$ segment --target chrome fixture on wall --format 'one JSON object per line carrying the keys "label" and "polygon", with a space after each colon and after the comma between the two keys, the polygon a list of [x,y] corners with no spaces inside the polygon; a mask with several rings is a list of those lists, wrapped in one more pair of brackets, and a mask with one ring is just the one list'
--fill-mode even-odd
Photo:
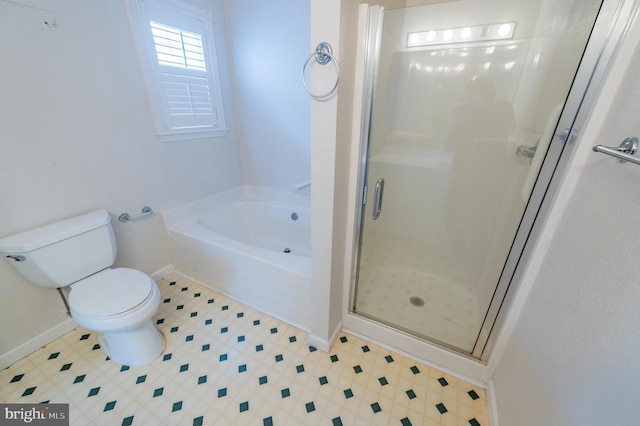
{"label": "chrome fixture on wall", "polygon": [[603,153],[618,158],[621,163],[628,161],[634,164],[640,165],[640,158],[633,155],[637,152],[638,146],[638,138],[634,137],[628,137],[621,143],[619,147],[608,147],[600,145],[593,146],[593,151]]}
{"label": "chrome fixture on wall", "polygon": [[144,207],[143,207],[140,214],[135,215],[131,216],[131,215],[125,212],[125,213],[120,214],[118,218],[120,222],[126,223],[127,222],[136,220],[140,218],[154,214],[150,206],[146,206]]}
{"label": "chrome fixture on wall", "polygon": [[[339,66],[336,58],[332,54],[332,48],[328,43],[324,42],[318,44],[315,50],[307,59],[302,69],[302,82],[305,89],[309,95],[311,95],[314,99],[323,100],[331,96],[337,88],[339,82],[340,74]],[[325,65],[331,61],[334,63],[336,71],[336,81],[332,88],[326,94],[317,94],[313,93],[306,83],[305,74],[307,68],[313,58],[321,65]]]}

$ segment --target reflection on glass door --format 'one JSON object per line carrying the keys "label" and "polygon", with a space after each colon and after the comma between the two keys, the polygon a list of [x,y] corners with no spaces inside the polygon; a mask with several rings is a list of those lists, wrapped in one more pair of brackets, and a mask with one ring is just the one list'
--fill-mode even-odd
{"label": "reflection on glass door", "polygon": [[352,309],[358,314],[471,354],[549,143],[556,132],[556,124],[599,11],[601,0],[566,0],[463,0],[424,6],[385,11],[377,59],[365,175],[366,206],[362,210],[358,271]]}

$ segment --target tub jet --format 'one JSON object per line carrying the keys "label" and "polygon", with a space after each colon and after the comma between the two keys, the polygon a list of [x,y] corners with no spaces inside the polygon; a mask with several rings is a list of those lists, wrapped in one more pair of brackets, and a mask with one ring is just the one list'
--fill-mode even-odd
{"label": "tub jet", "polygon": [[285,248],[284,251],[284,253],[290,253],[291,251],[291,249],[289,248]]}
{"label": "tub jet", "polygon": [[415,296],[410,298],[410,303],[415,306],[420,307],[424,306],[425,303],[423,299],[419,297]]}

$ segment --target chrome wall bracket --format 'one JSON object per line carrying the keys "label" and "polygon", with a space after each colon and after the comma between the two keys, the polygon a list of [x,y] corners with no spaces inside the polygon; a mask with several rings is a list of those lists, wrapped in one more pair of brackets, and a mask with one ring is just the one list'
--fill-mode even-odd
{"label": "chrome wall bracket", "polygon": [[615,157],[622,163],[629,162],[640,165],[640,158],[634,155],[638,149],[638,138],[634,137],[628,137],[622,141],[619,147],[608,147],[600,145],[593,146],[593,151],[603,153]]}
{"label": "chrome wall bracket", "polygon": [[132,216],[127,213],[123,213],[119,215],[118,220],[119,218],[119,221],[124,223],[138,219],[147,216],[154,214],[153,210],[148,206],[146,206],[142,208],[141,213],[136,215]]}
{"label": "chrome wall bracket", "polygon": [[316,49],[315,54],[316,61],[322,65],[327,64],[331,60],[332,56],[332,48],[327,42],[322,42],[317,45]]}

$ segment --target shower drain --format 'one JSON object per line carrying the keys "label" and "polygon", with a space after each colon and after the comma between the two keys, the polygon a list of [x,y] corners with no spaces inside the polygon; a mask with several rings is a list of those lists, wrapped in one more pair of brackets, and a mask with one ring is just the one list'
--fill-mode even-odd
{"label": "shower drain", "polygon": [[423,299],[419,297],[414,296],[409,299],[411,304],[415,306],[420,307],[424,306],[425,303]]}

